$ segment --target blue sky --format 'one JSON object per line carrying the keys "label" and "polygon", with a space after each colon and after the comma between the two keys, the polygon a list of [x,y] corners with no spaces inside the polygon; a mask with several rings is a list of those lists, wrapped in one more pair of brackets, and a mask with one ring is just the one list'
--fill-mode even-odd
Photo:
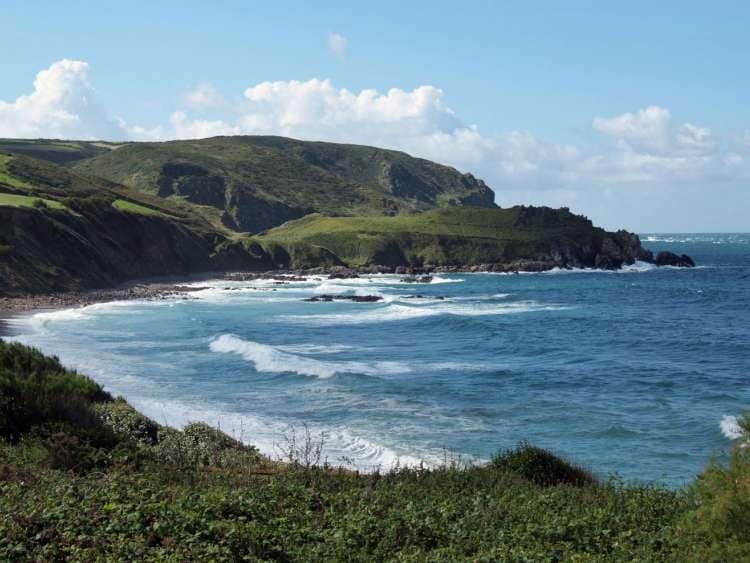
{"label": "blue sky", "polygon": [[[569,206],[606,226],[649,231],[750,231],[750,70],[750,4],[743,2],[630,2],[626,3],[578,2],[424,2],[324,3],[186,2],[5,2],[0,5],[0,52],[4,53],[0,94],[0,135],[163,139],[239,133],[275,133],[304,138],[383,145],[450,164],[484,178],[497,193],[499,204],[529,203]],[[35,86],[36,73],[46,70],[45,79]]]}

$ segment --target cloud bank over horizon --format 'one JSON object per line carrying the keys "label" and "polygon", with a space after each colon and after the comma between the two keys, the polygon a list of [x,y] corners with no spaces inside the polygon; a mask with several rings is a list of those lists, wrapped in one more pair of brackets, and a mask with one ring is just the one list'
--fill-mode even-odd
{"label": "cloud bank over horizon", "polygon": [[[241,95],[224,94],[209,82],[200,82],[183,96],[164,123],[153,126],[134,125],[113,116],[97,103],[88,63],[64,59],[37,73],[32,92],[10,101],[0,101],[0,137],[141,140],[193,139],[220,135],[258,134],[287,136],[301,139],[364,144],[396,149],[446,164],[485,179],[496,192],[499,204],[526,203],[575,206],[597,191],[603,205],[615,204],[621,192],[655,190],[684,186],[707,190],[724,185],[735,186],[750,180],[750,128],[732,138],[719,138],[709,128],[691,122],[677,122],[667,108],[655,105],[613,116],[593,116],[589,125],[592,142],[585,145],[549,143],[526,131],[482,132],[478,125],[466,123],[445,101],[443,90],[428,84],[407,91],[395,87],[383,93],[369,88],[356,92],[335,86],[332,81],[319,79],[264,82],[248,86]],[[329,36],[330,51],[342,59],[346,54],[346,38]]]}

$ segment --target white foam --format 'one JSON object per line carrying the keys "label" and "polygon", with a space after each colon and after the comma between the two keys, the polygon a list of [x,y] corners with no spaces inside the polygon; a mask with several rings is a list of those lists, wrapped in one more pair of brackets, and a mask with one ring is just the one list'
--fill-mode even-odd
{"label": "white foam", "polygon": [[[304,429],[300,423],[296,426],[280,420],[234,412],[219,405],[208,405],[190,401],[127,398],[141,412],[160,423],[179,428],[191,422],[200,421],[205,422],[248,444],[254,445],[262,453],[274,459],[284,460],[287,447],[287,439],[294,434],[298,442],[304,439]],[[395,466],[417,466],[424,463],[428,466],[440,463],[440,451],[425,451],[423,456],[414,452],[398,451],[374,441],[359,431],[338,426],[334,428],[321,425],[309,425],[309,431],[313,441],[323,440],[322,462],[327,461],[333,465],[341,465],[367,472],[379,469],[387,470]]]}
{"label": "white foam", "polygon": [[279,316],[280,320],[296,323],[325,325],[330,324],[351,324],[372,323],[396,321],[441,315],[468,316],[485,316],[523,313],[541,311],[557,311],[571,308],[553,304],[543,304],[533,301],[522,301],[497,304],[487,304],[481,303],[469,305],[439,302],[435,305],[411,306],[395,303],[382,307],[364,309],[358,312],[341,314],[299,315],[289,315]]}
{"label": "white foam", "polygon": [[247,361],[253,363],[257,371],[271,373],[295,373],[302,375],[323,378],[329,378],[337,374],[358,374],[374,376],[392,375],[411,372],[413,368],[400,362],[379,361],[370,363],[349,361],[339,362],[327,362],[308,357],[287,352],[277,347],[242,339],[230,334],[223,334],[210,343],[211,351],[219,353],[237,353]]}
{"label": "white foam", "polygon": [[445,278],[438,276],[433,276],[431,281],[428,283],[432,284],[453,283],[460,283],[464,282],[464,279],[452,278]]}
{"label": "white foam", "polygon": [[733,440],[741,437],[743,433],[736,416],[728,415],[724,415],[719,424],[721,430],[725,437]]}

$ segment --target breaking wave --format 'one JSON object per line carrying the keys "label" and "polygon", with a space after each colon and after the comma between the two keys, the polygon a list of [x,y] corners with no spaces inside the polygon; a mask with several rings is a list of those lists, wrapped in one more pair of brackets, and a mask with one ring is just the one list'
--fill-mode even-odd
{"label": "breaking wave", "polygon": [[355,324],[389,322],[441,315],[466,316],[486,316],[524,313],[546,311],[558,311],[570,309],[570,307],[553,304],[544,304],[534,301],[518,301],[499,304],[476,304],[468,305],[440,302],[436,305],[422,306],[411,306],[395,303],[383,307],[369,308],[360,312],[339,314],[299,315],[287,315],[278,317],[282,320],[295,323],[332,324]]}
{"label": "breaking wave", "polygon": [[724,415],[719,424],[722,433],[726,437],[733,440],[741,437],[743,433],[736,416],[728,415]]}

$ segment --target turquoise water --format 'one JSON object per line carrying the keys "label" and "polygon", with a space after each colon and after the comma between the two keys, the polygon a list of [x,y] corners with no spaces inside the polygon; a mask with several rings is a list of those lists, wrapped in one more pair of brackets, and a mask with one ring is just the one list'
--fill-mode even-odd
{"label": "turquoise water", "polygon": [[[266,282],[207,282],[191,299],[103,304],[81,309],[39,314],[16,322],[17,339],[36,346],[88,374],[160,422],[176,424],[202,419],[251,442],[270,455],[279,455],[285,435],[305,424],[324,438],[327,460],[368,469],[396,464],[437,463],[454,456],[484,461],[495,451],[526,440],[565,455],[605,476],[615,472],[627,480],[650,480],[676,487],[691,479],[712,457],[725,455],[736,435],[736,416],[750,406],[750,235],[700,235],[642,235],[645,247],[690,253],[700,265],[695,269],[656,268],[641,263],[619,272],[575,271],[512,275],[471,274],[441,275],[429,284],[406,284],[397,276],[374,276],[353,280],[311,280],[283,285]],[[321,293],[376,294],[385,298],[379,303],[306,302],[302,299]]]}

